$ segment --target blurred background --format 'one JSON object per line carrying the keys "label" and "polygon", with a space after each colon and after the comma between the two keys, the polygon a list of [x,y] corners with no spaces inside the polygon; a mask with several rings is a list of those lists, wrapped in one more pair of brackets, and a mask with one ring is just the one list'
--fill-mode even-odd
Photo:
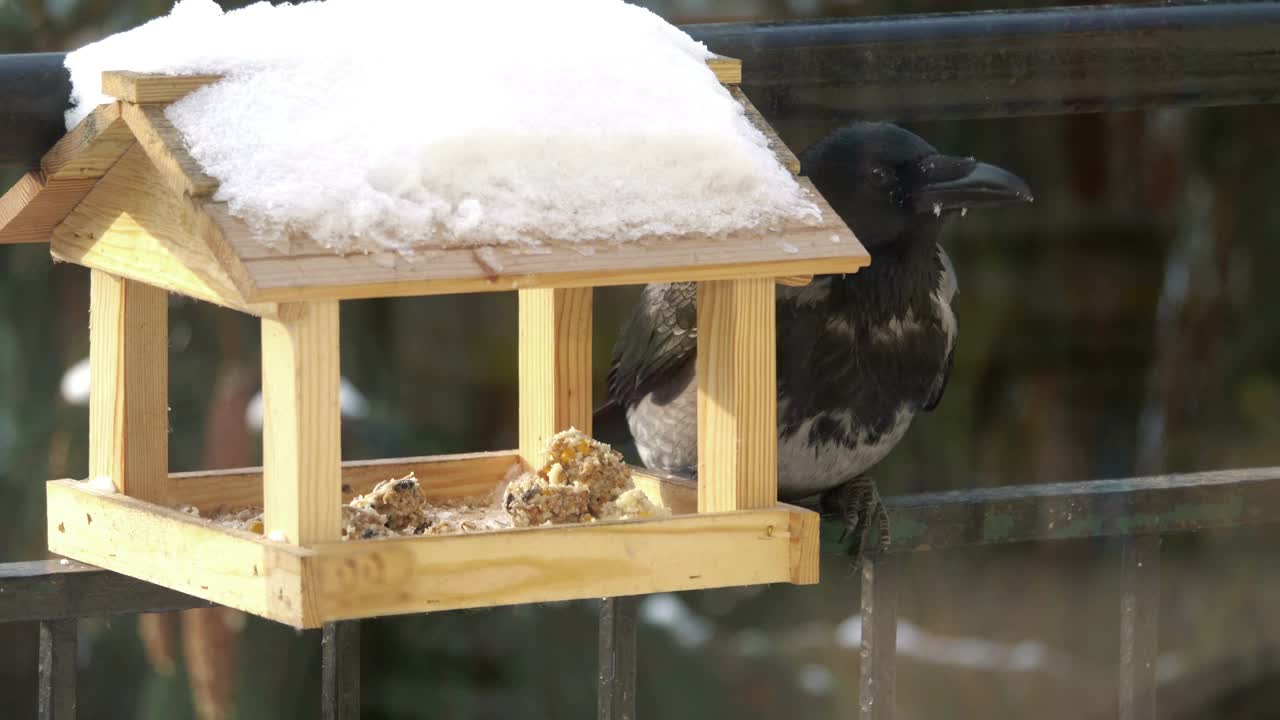
{"label": "blurred background", "polygon": [[[974,155],[1022,174],[1037,194],[1034,207],[971,215],[949,228],[945,241],[960,277],[960,340],[955,372],[940,410],[921,419],[874,476],[884,494],[1280,464],[1280,292],[1266,279],[1279,271],[1280,106],[1254,106],[905,124],[946,153]],[[929,553],[906,558],[902,586],[897,701],[903,718],[1114,717],[1120,573],[1117,546],[1110,541],[1075,541]],[[641,606],[639,712],[644,718],[836,718],[857,713],[859,579],[840,557],[829,557],[819,586],[751,588],[648,597]],[[355,391],[344,426],[345,459],[502,449],[516,445],[516,305],[513,293],[353,302],[343,305],[342,373]],[[595,713],[596,601],[383,619],[363,624],[363,716],[376,719],[587,718]],[[319,637],[217,608],[172,615],[81,622],[80,714],[89,719],[318,718]],[[44,480],[85,475],[87,462],[88,271],[51,263],[46,245],[0,248],[0,562],[44,558]],[[1280,719],[1280,552],[1274,528],[1167,537],[1164,546],[1158,676],[1162,717]],[[258,388],[258,328],[252,318],[174,297],[171,310],[171,466],[174,471],[259,464],[261,438],[246,412]],[[0,53],[67,51],[170,10],[170,0],[0,0]],[[675,24],[1006,8],[992,3],[936,0],[667,0],[642,2]],[[0,624],[0,717],[35,717],[36,627]],[[596,398],[600,398],[612,340],[639,288],[596,291]],[[796,152],[833,127],[822,116],[772,118]]]}

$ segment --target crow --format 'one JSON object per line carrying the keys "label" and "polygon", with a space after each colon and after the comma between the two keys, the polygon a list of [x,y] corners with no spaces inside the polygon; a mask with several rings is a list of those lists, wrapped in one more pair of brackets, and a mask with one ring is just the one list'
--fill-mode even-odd
{"label": "crow", "polygon": [[[776,351],[778,407],[778,482],[780,499],[818,506],[840,517],[855,531],[875,489],[865,474],[886,456],[903,437],[917,413],[934,410],[944,395],[953,364],[957,336],[955,272],[939,240],[946,220],[971,209],[1032,202],[1032,193],[1024,180],[1003,169],[965,157],[943,155],[919,136],[890,123],[858,122],[834,131],[801,154],[801,170],[870,252],[872,264],[853,275],[816,276],[808,286],[776,289]],[[597,412],[597,424],[606,423],[608,414],[623,412],[642,462],[650,468],[695,478],[697,468],[695,283],[648,284],[615,343],[608,376],[609,399]]]}

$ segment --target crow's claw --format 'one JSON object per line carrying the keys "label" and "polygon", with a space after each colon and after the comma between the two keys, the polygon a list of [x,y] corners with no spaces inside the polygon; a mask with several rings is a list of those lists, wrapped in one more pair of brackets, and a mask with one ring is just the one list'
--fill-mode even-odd
{"label": "crow's claw", "polygon": [[819,499],[819,512],[823,520],[823,535],[839,531],[839,537],[832,539],[852,561],[855,567],[859,565],[862,552],[869,542],[878,547],[888,540],[887,517],[881,504],[879,494],[872,479],[866,476],[860,476],[824,492]]}

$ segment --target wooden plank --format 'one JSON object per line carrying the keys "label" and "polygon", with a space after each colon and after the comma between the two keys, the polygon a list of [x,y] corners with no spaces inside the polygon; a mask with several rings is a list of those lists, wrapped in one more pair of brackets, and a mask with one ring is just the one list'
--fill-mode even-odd
{"label": "wooden plank", "polygon": [[655,503],[670,510],[676,515],[696,513],[698,509],[698,498],[697,483],[691,480],[632,465],[632,476],[635,486],[643,491]]}
{"label": "wooden plank", "polygon": [[210,220],[200,214],[190,200],[175,197],[163,183],[143,148],[134,145],[101,180],[73,181],[98,183],[52,232],[51,250],[55,258],[76,263],[258,316],[274,317],[279,309],[272,303],[246,303],[226,266],[239,264],[239,260],[225,260],[230,251],[216,252],[220,236]]}
{"label": "wooden plank", "polygon": [[123,118],[168,187],[179,196],[184,195],[194,198],[210,197],[217,189],[219,182],[205,173],[199,163],[191,157],[179,132],[165,116],[165,106],[152,104],[140,105],[125,103],[123,109]]}
{"label": "wooden plank", "polygon": [[262,319],[262,373],[264,416],[264,524],[267,534],[281,533],[286,541],[302,546],[341,538],[341,445],[339,403],[339,309],[337,301],[321,301],[290,308],[286,320]]}
{"label": "wooden plank", "polygon": [[812,281],[813,275],[795,275],[777,278],[777,283],[781,285],[795,287],[801,287],[809,285]]}
{"label": "wooden plank", "polygon": [[136,498],[161,503],[165,501],[168,470],[168,293],[161,289],[94,270],[91,279],[90,316],[90,358],[91,362],[89,476],[110,478],[119,491]]}
{"label": "wooden plank", "polygon": [[120,103],[109,103],[97,107],[49,150],[41,160],[41,167],[47,180],[103,177],[124,154],[134,142],[132,133],[122,118]]}
{"label": "wooden plank", "polygon": [[98,179],[107,172],[133,143],[132,135],[121,118],[119,104],[113,103],[98,107],[61,139],[43,157],[40,170],[27,173],[0,198],[0,243],[48,242],[54,229],[94,187]]}
{"label": "wooden plank", "polygon": [[121,495],[100,493],[70,479],[47,482],[47,538],[51,552],[297,627],[316,627],[320,622],[303,602],[304,574],[302,561],[310,552],[249,533],[217,527],[207,521]]}
{"label": "wooden plank", "polygon": [[79,562],[62,559],[9,563],[0,564],[0,622],[51,620],[149,612],[164,612],[208,606],[208,602],[185,594]]}
{"label": "wooden plank", "polygon": [[94,178],[73,178],[47,181],[41,171],[33,171],[25,174],[0,198],[0,244],[48,242],[54,229],[93,188],[98,181]]}
{"label": "wooden plank", "polygon": [[520,290],[518,298],[519,316],[519,441],[521,456],[531,465],[539,465],[546,441],[556,433],[574,426],[589,436],[592,432],[592,289],[588,288]]}
{"label": "wooden plank", "polygon": [[[381,481],[415,474],[426,497],[437,500],[477,497],[494,492],[509,470],[520,461],[518,451],[507,451],[405,458],[351,461],[342,463],[342,494],[344,503],[356,495],[366,493]],[[170,474],[169,502],[175,506],[191,505],[198,508],[204,514],[230,509],[263,506],[262,467],[177,473]]]}
{"label": "wooden plank", "polygon": [[800,162],[746,95],[739,87],[734,86],[729,88],[730,95],[743,106],[746,117],[751,124],[765,136],[769,147],[781,165],[788,169],[793,175],[799,175],[801,170]]}
{"label": "wooden plank", "polygon": [[721,83],[728,85],[736,85],[742,83],[742,62],[738,59],[715,55],[708,60],[707,64]]}
{"label": "wooden plank", "polygon": [[[859,256],[839,255],[811,258],[778,257],[767,247],[742,243],[713,244],[697,242],[684,247],[663,243],[646,248],[618,246],[585,258],[572,249],[558,248],[542,256],[512,256],[513,264],[500,274],[491,276],[467,253],[447,251],[411,269],[390,271],[369,255],[264,258],[244,261],[255,288],[245,294],[251,303],[299,302],[323,299],[357,299],[507,291],[525,289],[591,287],[643,284],[651,282],[680,282],[834,274],[853,274],[870,263]],[[801,241],[807,246],[818,239],[814,236]],[[508,256],[510,251],[498,250],[497,255]],[[723,263],[706,262],[719,257]],[[787,241],[796,247],[794,236]]]}
{"label": "wooden plank", "polygon": [[749,279],[698,283],[697,293],[698,461],[698,511],[711,512],[771,507],[777,502],[775,318],[775,293],[772,279]]}
{"label": "wooden plank", "polygon": [[220,80],[222,76],[212,75],[178,76],[140,73],[125,71],[105,71],[102,75],[102,93],[131,103],[169,103],[180,99],[200,88]]}
{"label": "wooden plank", "polygon": [[815,584],[819,583],[820,559],[819,555],[820,543],[820,518],[817,513],[809,511],[794,511],[791,516],[792,524],[790,531],[791,535],[791,583],[796,584]]}
{"label": "wooden plank", "polygon": [[491,247],[483,262],[471,248],[420,251],[414,261],[390,254],[362,253],[340,256],[302,240],[295,240],[286,252],[266,247],[252,238],[246,226],[220,203],[205,202],[202,207],[221,232],[221,236],[243,264],[246,278],[238,284],[249,302],[270,302],[499,291],[538,288],[603,286],[657,282],[853,273],[871,262],[868,253],[807,179],[799,178],[823,214],[817,226],[789,225],[773,231],[741,231],[722,237],[693,236],[657,239],[599,247],[584,256],[580,247],[548,245],[536,251],[515,247]]}
{"label": "wooden plank", "polygon": [[782,508],[678,517],[658,520],[613,522],[422,538],[397,538],[317,545],[305,560],[308,573],[316,579],[316,608],[323,621],[430,611],[772,583],[791,581],[790,512]]}

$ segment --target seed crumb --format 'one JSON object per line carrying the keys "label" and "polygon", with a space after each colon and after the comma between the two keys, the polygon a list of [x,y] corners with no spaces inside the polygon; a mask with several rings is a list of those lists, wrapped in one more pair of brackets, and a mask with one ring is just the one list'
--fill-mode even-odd
{"label": "seed crumb", "polygon": [[653,504],[643,492],[635,488],[630,469],[623,461],[621,454],[575,428],[571,428],[552,437],[542,455],[542,464],[533,472],[524,473],[509,484],[504,496],[504,507],[511,517],[514,526],[521,527],[662,516],[670,512]]}

